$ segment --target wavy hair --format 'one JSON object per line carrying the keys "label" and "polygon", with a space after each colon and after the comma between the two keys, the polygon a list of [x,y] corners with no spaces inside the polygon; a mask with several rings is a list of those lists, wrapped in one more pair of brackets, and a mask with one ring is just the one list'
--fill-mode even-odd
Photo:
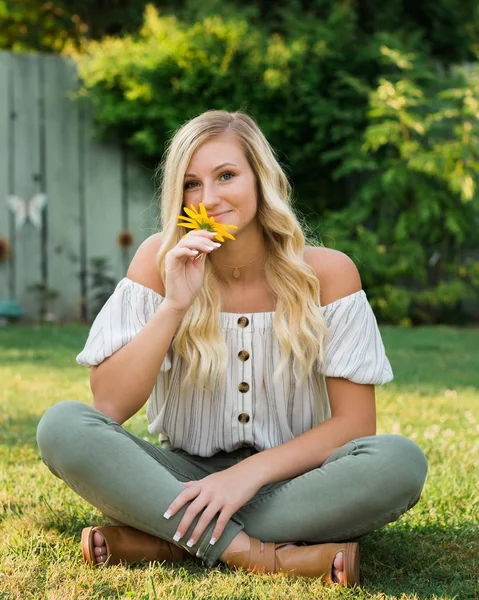
{"label": "wavy hair", "polygon": [[[273,375],[275,382],[294,355],[293,373],[297,381],[303,380],[315,366],[316,360],[324,361],[324,341],[327,328],[320,308],[320,284],[311,266],[302,257],[306,241],[312,245],[318,245],[311,235],[307,224],[302,225],[292,206],[292,189],[271,147],[255,121],[243,111],[229,112],[221,110],[209,110],[193,118],[180,127],[168,143],[165,152],[156,172],[159,183],[159,195],[160,209],[159,226],[162,231],[161,247],[156,256],[156,262],[162,281],[166,281],[165,262],[166,253],[177,245],[184,233],[176,218],[183,210],[183,179],[193,154],[202,143],[226,132],[234,134],[241,144],[245,155],[255,175],[258,193],[257,218],[265,240],[266,256],[264,268],[266,280],[276,300],[274,319],[274,331],[281,347],[281,360]],[[198,386],[205,390],[224,389],[228,357],[227,347],[220,329],[220,312],[222,308],[221,282],[207,255],[202,288],[183,318],[173,339],[173,350],[187,362],[189,369],[182,383],[182,390],[188,385]]]}

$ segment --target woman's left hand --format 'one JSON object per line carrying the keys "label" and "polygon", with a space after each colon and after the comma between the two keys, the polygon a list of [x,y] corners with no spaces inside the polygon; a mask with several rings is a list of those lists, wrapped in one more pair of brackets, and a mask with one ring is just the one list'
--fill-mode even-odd
{"label": "woman's left hand", "polygon": [[167,519],[178,512],[187,502],[191,502],[179,524],[175,540],[179,541],[186,533],[198,514],[203,511],[193,532],[187,543],[191,548],[199,539],[213,518],[220,513],[211,539],[212,543],[216,542],[222,534],[227,523],[234,513],[251,499],[262,486],[259,475],[249,467],[239,464],[222,471],[214,473],[200,480],[182,483],[187,488],[177,496],[165,513]]}

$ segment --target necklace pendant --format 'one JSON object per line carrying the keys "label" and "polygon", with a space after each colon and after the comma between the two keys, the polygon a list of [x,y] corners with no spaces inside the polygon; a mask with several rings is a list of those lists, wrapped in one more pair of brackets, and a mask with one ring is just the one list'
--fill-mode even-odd
{"label": "necklace pendant", "polygon": [[233,276],[236,278],[238,278],[240,276],[240,272],[238,268],[235,268],[233,272]]}

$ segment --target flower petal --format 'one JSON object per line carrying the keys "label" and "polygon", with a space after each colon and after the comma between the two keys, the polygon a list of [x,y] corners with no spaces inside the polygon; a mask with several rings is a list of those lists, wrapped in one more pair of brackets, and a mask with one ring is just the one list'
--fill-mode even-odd
{"label": "flower petal", "polygon": [[203,204],[200,201],[199,206],[201,212],[201,216],[202,216],[204,220],[208,220],[208,217],[207,212]]}
{"label": "flower petal", "polygon": [[196,219],[193,219],[189,217],[180,216],[176,216],[177,219],[182,219],[188,222],[197,222]]}
{"label": "flower petal", "polygon": [[[187,215],[189,215],[192,219],[197,220],[198,220],[199,215],[196,211],[188,209],[189,208],[183,207],[183,209]],[[193,205],[192,208],[194,209]]]}
{"label": "flower petal", "polygon": [[228,233],[224,232],[221,233],[222,236],[232,240],[233,240],[237,239],[232,235]]}
{"label": "flower petal", "polygon": [[184,223],[180,223],[176,226],[183,227],[193,229],[199,229],[201,228],[197,225],[199,224]]}

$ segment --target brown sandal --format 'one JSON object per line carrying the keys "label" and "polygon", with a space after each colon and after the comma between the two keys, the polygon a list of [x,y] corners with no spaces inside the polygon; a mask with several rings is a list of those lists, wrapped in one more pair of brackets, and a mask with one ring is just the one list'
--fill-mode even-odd
{"label": "brown sandal", "polygon": [[[234,552],[228,557],[226,562],[230,567],[243,569],[260,573],[266,573],[285,572],[292,576],[318,577],[323,579],[326,583],[337,583],[337,585],[350,586],[359,585],[359,548],[357,543],[329,543],[310,545],[298,545],[294,547],[278,551],[288,544],[295,544],[295,542],[273,543],[266,543],[254,538],[250,538],[251,545],[249,551]],[[342,583],[333,581],[333,565],[335,557],[339,552],[343,552],[343,560],[344,566]]]}
{"label": "brown sandal", "polygon": [[[160,561],[167,560],[175,562],[183,559],[186,554],[184,550],[172,543],[128,526],[97,526],[83,529],[82,534],[82,554],[85,561],[92,566],[103,566],[144,561]],[[93,536],[95,532],[99,532],[104,538],[107,551],[107,561],[97,564],[94,552]]]}

